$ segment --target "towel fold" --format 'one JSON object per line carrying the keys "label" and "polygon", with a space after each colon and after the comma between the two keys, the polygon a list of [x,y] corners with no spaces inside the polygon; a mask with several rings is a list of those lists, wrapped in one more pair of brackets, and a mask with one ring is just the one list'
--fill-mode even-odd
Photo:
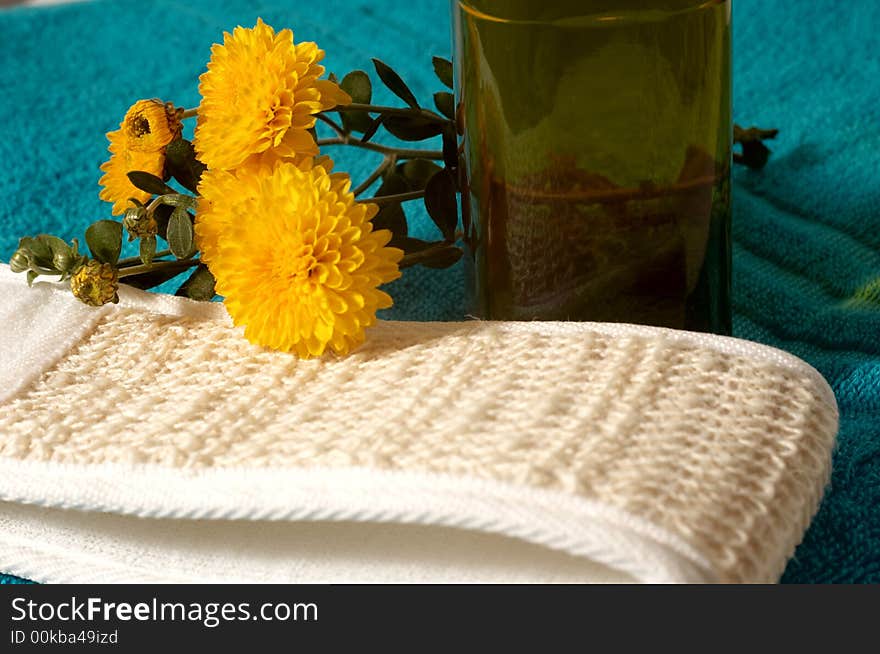
{"label": "towel fold", "polygon": [[[511,579],[765,582],[777,581],[817,508],[829,475],[837,415],[833,394],[818,372],[788,354],[736,339],[636,326],[593,323],[382,323],[370,331],[367,345],[350,357],[309,361],[251,346],[220,306],[123,288],[121,304],[92,310],[48,282],[29,289],[5,267],[0,272],[0,351],[11,364],[0,369],[3,402],[0,420],[0,568],[44,581],[196,581],[207,568],[241,580],[342,581],[353,577],[387,581],[428,580],[451,557],[463,562],[439,575],[453,581],[486,580],[509,568]],[[334,534],[341,552],[335,562],[327,562],[326,542]],[[357,573],[360,557],[374,562]],[[254,544],[265,531],[279,536]]]}

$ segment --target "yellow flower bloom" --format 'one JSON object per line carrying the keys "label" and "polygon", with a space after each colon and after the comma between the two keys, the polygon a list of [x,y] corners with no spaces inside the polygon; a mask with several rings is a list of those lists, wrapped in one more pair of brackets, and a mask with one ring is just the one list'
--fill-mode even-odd
{"label": "yellow flower bloom", "polygon": [[162,149],[181,134],[182,126],[180,119],[180,112],[172,104],[154,100],[139,100],[129,109],[120,127],[128,139],[128,148],[137,151],[157,151]]}
{"label": "yellow flower bloom", "polygon": [[284,161],[301,155],[315,156],[319,149],[308,130],[316,124],[315,114],[352,101],[335,83],[318,79],[325,71],[319,64],[325,54],[312,42],[294,44],[292,32],[288,29],[277,32],[259,19],[254,29],[237,27],[232,34],[224,33],[224,44],[214,44],[207,72],[200,77],[201,102],[194,142],[197,155],[209,168],[231,170],[239,167],[255,155],[268,154]]}
{"label": "yellow flower bloom", "polygon": [[128,206],[130,197],[144,203],[151,195],[136,188],[126,176],[131,171],[145,171],[162,178],[164,170],[166,146],[180,135],[182,127],[179,117],[180,112],[171,105],[157,100],[140,100],[129,109],[118,130],[108,133],[110,159],[100,167],[105,174],[98,182],[104,187],[100,193],[100,198],[113,204],[112,214],[122,215]]}
{"label": "yellow flower bloom", "polygon": [[404,253],[399,249],[386,247],[392,235],[388,230],[373,231],[371,220],[378,210],[376,205],[355,202],[347,174],[330,174],[331,162],[279,163],[273,170],[244,168],[234,173],[209,169],[202,178],[195,231],[198,248],[217,282],[217,292],[225,297],[226,307],[236,325],[245,325],[245,336],[253,343],[297,354],[304,358],[322,355],[328,347],[342,356],[363,342],[365,328],[375,323],[377,310],[392,306],[391,297],[377,287],[401,276],[397,265]]}

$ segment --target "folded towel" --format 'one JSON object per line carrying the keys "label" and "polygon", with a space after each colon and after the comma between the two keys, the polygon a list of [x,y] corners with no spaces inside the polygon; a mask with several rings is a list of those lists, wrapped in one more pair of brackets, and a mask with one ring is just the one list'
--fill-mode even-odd
{"label": "folded towel", "polygon": [[[782,581],[880,582],[880,371],[880,185],[876,184],[880,161],[880,60],[876,55],[875,25],[880,24],[880,3],[860,3],[736,0],[734,5],[735,114],[740,121],[783,129],[768,167],[759,173],[737,170],[734,181],[734,272],[735,334],[792,352],[817,368],[834,388],[842,416],[830,491]],[[204,68],[210,43],[235,24],[253,25],[257,10],[246,0],[156,0],[115,0],[48,9],[0,11],[0,89],[0,161],[9,162],[0,178],[0,256],[8,260],[20,235],[46,231],[70,238],[80,235],[87,223],[108,213],[97,199],[98,165],[106,158],[105,145],[99,135],[115,126],[133,98],[158,96],[191,106],[197,102],[196,77]],[[270,0],[260,3],[259,14],[277,26],[294,26],[298,38],[317,40],[328,52],[327,65],[338,73],[369,66],[373,55],[395,64],[421,99],[437,90],[426,58],[449,52],[447,6],[432,0],[411,0],[403,5],[389,0],[301,5]],[[411,270],[391,289],[397,304],[385,317],[400,320],[458,320],[463,317],[461,274],[455,269],[448,271]],[[362,176],[374,163],[367,158],[342,156],[338,167]],[[160,42],[174,48],[173,66],[156,54],[157,36],[143,25],[161,25]],[[414,216],[416,236],[430,236],[431,222],[419,212]]]}
{"label": "folded towel", "polygon": [[828,477],[838,412],[830,389],[815,369],[780,351],[735,339],[627,325],[556,323],[382,323],[371,331],[367,345],[350,357],[308,361],[249,345],[220,306],[123,288],[121,305],[94,310],[47,282],[28,290],[5,266],[0,271],[0,359],[0,568],[42,581],[196,581],[223,576],[231,580],[340,581],[633,580],[653,582],[776,582],[814,514]]}

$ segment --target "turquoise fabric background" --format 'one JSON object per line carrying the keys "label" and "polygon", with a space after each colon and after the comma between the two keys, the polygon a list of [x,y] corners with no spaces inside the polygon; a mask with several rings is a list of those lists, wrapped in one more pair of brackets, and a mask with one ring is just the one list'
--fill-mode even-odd
{"label": "turquoise fabric background", "polygon": [[[880,582],[880,132],[880,47],[875,27],[880,24],[880,1],[735,0],[735,115],[740,122],[783,129],[768,168],[758,173],[738,169],[735,179],[735,334],[785,349],[815,365],[833,385],[841,410],[841,427],[832,483],[821,509],[782,579],[787,582]],[[293,26],[297,40],[315,40],[328,52],[327,67],[339,73],[369,66],[370,57],[379,57],[396,67],[425,102],[438,87],[431,72],[430,56],[450,54],[447,2],[440,0],[358,0],[311,3],[233,0],[109,0],[57,8],[0,11],[0,259],[9,260],[19,236],[50,232],[68,239],[81,235],[90,222],[110,214],[97,197],[98,166],[106,159],[104,133],[114,128],[134,99],[156,96],[188,107],[197,104],[197,78],[204,68],[211,44],[237,24],[252,26],[258,15],[277,27]],[[413,270],[390,289],[397,305],[384,317],[423,320],[463,318],[461,274],[454,269],[442,272]],[[371,157],[351,154],[336,159],[358,179],[371,169]],[[414,215],[421,234],[433,230],[424,215]]]}

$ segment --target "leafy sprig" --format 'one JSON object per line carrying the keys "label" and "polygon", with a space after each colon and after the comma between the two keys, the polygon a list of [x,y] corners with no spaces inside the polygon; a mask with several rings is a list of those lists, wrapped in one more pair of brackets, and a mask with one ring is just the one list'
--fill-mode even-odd
{"label": "leafy sprig", "polygon": [[[445,90],[432,95],[437,112],[425,108],[401,76],[383,61],[373,59],[376,76],[387,89],[405,103],[405,108],[373,105],[373,81],[367,72],[359,69],[348,74],[338,83],[352,98],[353,102],[319,115],[319,119],[334,132],[334,137],[317,141],[320,147],[347,146],[361,148],[383,154],[383,160],[353,192],[359,197],[381,179],[376,195],[364,201],[378,204],[382,209],[373,221],[375,228],[390,230],[394,234],[390,245],[403,249],[405,253],[401,268],[417,265],[433,268],[446,268],[455,264],[464,254],[458,242],[462,233],[458,231],[459,153],[453,94]],[[411,238],[403,205],[413,201],[421,201],[438,230],[440,238],[430,241]],[[414,142],[441,137],[444,147],[440,150],[405,148],[377,144],[372,140],[383,131],[403,141]],[[452,62],[435,56],[432,64],[438,78],[445,87],[452,89]],[[338,114],[337,120],[330,114]]]}

